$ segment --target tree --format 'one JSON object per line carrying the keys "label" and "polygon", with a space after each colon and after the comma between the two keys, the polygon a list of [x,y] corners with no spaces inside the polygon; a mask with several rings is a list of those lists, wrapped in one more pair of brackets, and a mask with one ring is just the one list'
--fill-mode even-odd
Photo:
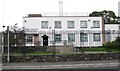
{"label": "tree", "polygon": [[97,17],[102,16],[101,12],[95,11],[91,13],[90,14],[89,16]]}
{"label": "tree", "polygon": [[91,15],[88,16],[97,17],[104,17],[104,22],[107,23],[117,23],[118,22],[118,18],[113,11],[108,11],[110,10],[106,11],[108,10],[104,10],[102,11],[98,12],[100,11],[95,11],[89,14]]}
{"label": "tree", "polygon": [[23,46],[25,41],[25,37],[24,32],[22,29],[17,26],[17,24],[16,24],[12,26],[9,26],[9,30],[7,29],[4,33],[4,45],[7,46],[8,42],[8,30],[9,32],[9,45],[12,47],[19,46]]}

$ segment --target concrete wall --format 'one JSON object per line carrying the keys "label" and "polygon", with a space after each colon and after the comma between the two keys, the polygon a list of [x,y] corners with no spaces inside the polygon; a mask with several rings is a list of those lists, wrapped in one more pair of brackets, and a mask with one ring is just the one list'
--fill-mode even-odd
{"label": "concrete wall", "polygon": [[63,46],[52,46],[47,48],[47,50],[52,51],[53,51],[65,54],[69,54],[74,52],[74,47],[71,45],[65,45]]}
{"label": "concrete wall", "polygon": [[[80,61],[95,60],[119,60],[120,58],[120,54],[116,53],[96,53],[98,54],[92,53],[94,54],[90,53],[92,54],[71,54],[61,55],[63,54],[59,55],[42,55],[32,56],[34,55],[30,56],[11,56],[10,58],[10,62],[50,62],[65,61]],[[6,62],[6,56],[4,56],[4,61],[2,62]]]}

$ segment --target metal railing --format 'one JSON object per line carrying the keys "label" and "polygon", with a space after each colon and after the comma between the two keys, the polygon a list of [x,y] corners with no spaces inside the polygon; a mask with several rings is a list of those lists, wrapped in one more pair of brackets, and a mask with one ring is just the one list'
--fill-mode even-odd
{"label": "metal railing", "polygon": [[[82,32],[90,34],[94,33],[107,34],[109,33],[114,34],[120,34],[120,30],[107,30],[101,31],[103,30],[71,30],[73,31],[69,30],[55,30],[55,33],[61,33],[65,34],[69,33],[73,33],[77,34]],[[25,33],[28,34],[53,34],[53,32],[51,30],[50,32],[48,28],[46,31],[34,30],[35,31],[30,30],[32,31],[25,30]]]}
{"label": "metal railing", "polygon": [[[69,45],[76,46],[76,45],[72,43],[74,42],[69,42],[66,40],[61,40],[61,42],[48,41],[48,46],[52,46],[56,45],[60,46],[58,45]],[[43,41],[34,41],[32,42],[28,42],[30,43],[25,42],[25,44],[27,44],[29,46],[43,46]]]}

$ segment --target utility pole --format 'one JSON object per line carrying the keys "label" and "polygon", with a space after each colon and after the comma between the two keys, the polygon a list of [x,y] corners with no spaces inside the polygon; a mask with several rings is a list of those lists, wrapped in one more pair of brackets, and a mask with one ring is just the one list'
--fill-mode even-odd
{"label": "utility pole", "polygon": [[9,26],[7,26],[8,34],[8,51],[7,60],[9,63],[10,58],[9,60],[9,54],[10,56],[9,51]]}
{"label": "utility pole", "polygon": [[55,43],[55,29],[53,29],[52,32],[52,39],[53,45],[52,43],[53,47],[52,45],[53,49],[54,55],[56,54],[56,50]]}
{"label": "utility pole", "polygon": [[[4,30],[2,32],[2,53],[4,53]],[[3,30],[5,26],[2,26],[3,28]]]}
{"label": "utility pole", "polygon": [[4,53],[4,30],[2,33],[2,53]]}

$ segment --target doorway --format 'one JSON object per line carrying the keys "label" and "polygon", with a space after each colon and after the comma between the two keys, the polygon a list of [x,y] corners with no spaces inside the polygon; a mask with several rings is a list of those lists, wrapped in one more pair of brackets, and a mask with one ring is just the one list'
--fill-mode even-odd
{"label": "doorway", "polygon": [[48,46],[48,36],[47,35],[44,35],[42,36],[43,40],[43,46]]}

